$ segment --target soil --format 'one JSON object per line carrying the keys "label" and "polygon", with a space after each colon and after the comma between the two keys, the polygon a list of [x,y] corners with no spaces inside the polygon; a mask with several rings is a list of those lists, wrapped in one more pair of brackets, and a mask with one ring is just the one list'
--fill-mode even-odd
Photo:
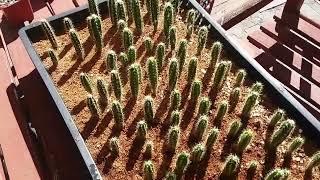
{"label": "soil", "polygon": [[[94,45],[90,38],[85,22],[77,28],[79,34],[85,50],[85,61],[77,60],[68,35],[62,34],[57,37],[60,44],[58,52],[60,59],[58,66],[53,67],[51,62],[44,52],[51,46],[48,40],[42,40],[33,44],[40,56],[60,94],[71,114],[82,136],[104,179],[143,179],[143,171],[142,166],[145,159],[143,143],[135,141],[135,131],[137,122],[143,118],[143,98],[151,93],[146,72],[146,60],[149,55],[145,54],[143,43],[143,37],[150,36],[156,44],[165,40],[162,30],[163,9],[160,13],[158,31],[154,34],[153,27],[143,9],[144,25],[144,32],[140,35],[136,34],[134,41],[138,50],[138,60],[144,70],[140,94],[136,101],[131,97],[126,68],[118,61],[124,91],[122,101],[125,117],[125,128],[120,132],[113,128],[114,124],[112,114],[109,109],[110,104],[105,108],[101,108],[100,118],[92,118],[85,101],[87,94],[80,83],[79,74],[86,71],[92,78],[93,83],[98,76],[103,77],[110,85],[110,72],[106,71],[104,62],[107,51],[112,49],[118,53],[122,52],[120,35],[111,25],[110,18],[103,18],[102,28],[105,45],[101,54],[96,53]],[[304,146],[294,153],[292,159],[284,158],[284,152],[289,140],[299,135],[303,136],[302,130],[297,127],[293,134],[281,145],[275,155],[266,150],[265,145],[273,131],[267,129],[268,119],[274,110],[278,108],[275,101],[267,96],[273,93],[265,90],[251,117],[245,125],[256,133],[250,146],[241,157],[241,165],[237,175],[238,179],[250,179],[247,174],[247,165],[252,159],[259,162],[258,170],[252,179],[260,179],[274,167],[288,167],[291,171],[291,179],[311,179],[310,175],[305,177],[305,168],[311,155],[319,149],[315,143],[307,140]],[[157,93],[153,95],[156,115],[157,124],[148,129],[148,139],[154,142],[154,150],[152,159],[156,168],[155,173],[156,179],[162,179],[166,173],[174,168],[177,154],[183,151],[190,152],[195,142],[190,137],[190,133],[197,118],[197,109],[189,101],[189,88],[186,83],[187,67],[188,61],[186,62],[182,73],[176,87],[182,92],[181,123],[181,131],[179,144],[175,154],[171,155],[165,152],[168,126],[166,124],[170,118],[168,83],[168,63],[170,58],[175,56],[175,52],[167,48],[165,62],[160,75]],[[218,179],[225,159],[230,154],[235,152],[234,147],[235,141],[227,141],[226,134],[230,123],[235,119],[239,119],[244,100],[251,85],[255,80],[249,76],[241,89],[242,93],[241,101],[233,112],[228,113],[221,123],[219,137],[211,153],[205,157],[198,168],[189,168],[184,179]],[[211,89],[212,69],[209,69],[209,50],[214,40],[211,36],[207,41],[207,46],[198,58],[197,78],[203,81],[203,89],[202,96],[207,96]],[[208,129],[213,128],[213,119],[217,108],[217,104],[223,100],[227,100],[232,89],[232,84],[235,78],[235,73],[239,68],[234,64],[221,91],[215,96],[209,96],[213,104],[209,114],[210,120]],[[175,25],[178,33],[178,41],[186,36],[186,26],[184,22],[186,12],[182,10],[176,17]],[[119,136],[120,144],[120,156],[115,158],[109,154],[108,147],[108,140],[114,136]],[[188,60],[196,54],[197,38],[196,31],[192,36],[188,48]],[[320,179],[319,169],[314,169],[312,178]],[[228,56],[228,52],[223,51],[222,59],[234,60]],[[110,88],[111,99],[116,99]],[[97,90],[92,94],[98,99]],[[134,31],[134,24],[130,23],[130,28]]]}

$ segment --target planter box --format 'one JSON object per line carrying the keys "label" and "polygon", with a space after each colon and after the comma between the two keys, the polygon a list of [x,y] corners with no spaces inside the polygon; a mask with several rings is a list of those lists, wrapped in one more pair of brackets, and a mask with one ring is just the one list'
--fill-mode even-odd
{"label": "planter box", "polygon": [[[258,80],[264,83],[268,97],[272,99],[275,104],[284,109],[290,116],[294,118],[299,126],[304,129],[308,138],[315,139],[320,137],[320,122],[315,118],[295,99],[285,89],[280,82],[275,79],[228,36],[225,30],[211,18],[209,14],[203,10],[199,4],[194,0],[190,0],[188,1],[184,1],[181,8],[192,8],[197,9],[202,18],[199,18],[197,23],[205,25],[211,25],[209,32],[210,34],[214,34],[215,38],[221,41],[224,45],[224,49],[235,59],[234,63],[246,69],[250,77],[254,77],[253,79]],[[36,22],[20,30],[19,34],[29,55],[33,62],[45,85],[62,117],[67,128],[74,140],[72,143],[78,147],[79,152],[83,159],[78,160],[86,164],[86,171],[90,174],[92,179],[101,179],[99,172],[84,142],[73,121],[71,116],[57,90],[50,76],[42,63],[42,61],[35,50],[32,45],[33,42],[37,42],[39,38],[44,36],[41,30],[40,23]],[[71,18],[76,26],[85,20],[89,13],[86,6],[80,7],[65,13],[48,18],[48,20],[58,34],[64,33],[62,19],[67,16]],[[107,7],[106,0],[100,3],[101,14],[106,13]]]}

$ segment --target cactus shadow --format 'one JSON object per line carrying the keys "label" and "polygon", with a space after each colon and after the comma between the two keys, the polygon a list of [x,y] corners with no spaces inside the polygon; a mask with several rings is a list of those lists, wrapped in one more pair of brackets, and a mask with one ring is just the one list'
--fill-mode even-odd
{"label": "cactus shadow", "polygon": [[236,136],[232,138],[231,137],[227,137],[227,138],[223,146],[222,151],[220,157],[221,160],[223,160],[232,152],[234,148],[233,147],[233,143],[235,140],[237,136]]}
{"label": "cactus shadow", "polygon": [[126,121],[129,117],[137,101],[137,98],[132,96],[130,96],[129,101],[128,99],[127,103],[124,108],[125,113],[124,115]]}
{"label": "cactus shadow", "polygon": [[168,108],[170,93],[168,92],[166,92],[164,97],[158,107],[158,109],[157,109],[155,114],[155,118],[160,119],[164,116],[162,115],[165,115],[166,111],[167,113]]}
{"label": "cactus shadow", "polygon": [[267,147],[266,149],[266,153],[265,157],[264,162],[262,173],[263,176],[265,176],[270,170],[274,168],[275,163],[277,155],[276,154],[276,150],[272,149],[271,149]]}
{"label": "cactus shadow", "polygon": [[156,179],[163,179],[165,176],[168,169],[169,169],[172,162],[172,158],[173,160],[174,153],[170,153],[166,152],[165,147],[164,145],[162,150],[164,154],[164,157],[161,159],[163,159],[158,171],[157,172]]}
{"label": "cactus shadow", "polygon": [[284,168],[288,168],[289,169],[291,165],[292,159],[292,154],[288,154],[286,152],[283,158],[282,168],[283,167]]}
{"label": "cactus shadow", "polygon": [[81,70],[84,72],[89,72],[99,59],[100,56],[101,58],[101,52],[96,52],[92,58],[86,63],[81,67]]}
{"label": "cactus shadow", "polygon": [[51,72],[54,72],[56,70],[58,65],[56,64],[54,64],[48,68],[48,73],[51,74],[53,73]]}
{"label": "cactus shadow", "polygon": [[105,44],[109,44],[111,40],[112,41],[114,37],[114,36],[118,35],[117,30],[113,25],[112,28],[111,26],[105,34],[104,33],[103,42],[104,40]]}
{"label": "cactus shadow", "polygon": [[112,114],[110,110],[103,118],[98,126],[96,131],[94,135],[95,136],[97,137],[98,136],[102,134],[108,126],[112,119]]}
{"label": "cactus shadow", "polygon": [[68,81],[76,70],[77,70],[81,63],[82,62],[77,60],[66,72],[67,73],[64,73],[57,83],[57,84],[59,87],[65,84],[66,82],[67,81]]}
{"label": "cactus shadow", "polygon": [[246,175],[246,180],[254,180],[255,176],[255,172],[257,172],[251,169],[248,169]]}
{"label": "cactus shadow", "polygon": [[84,100],[81,101],[81,102],[72,108],[71,113],[73,115],[75,115],[79,113],[83,110],[86,105],[86,101]]}
{"label": "cactus shadow", "polygon": [[[196,178],[197,172],[198,174],[198,169],[200,169],[199,166],[200,165],[196,163],[192,161],[191,162],[187,168],[185,172],[184,179],[199,179],[197,178]],[[182,178],[181,176],[180,178]]]}
{"label": "cactus shadow", "polygon": [[111,169],[115,160],[116,160],[117,156],[109,154],[106,158],[105,161],[105,166],[103,168],[102,172],[105,174],[107,174]]}
{"label": "cactus shadow", "polygon": [[183,97],[181,101],[181,107],[184,107],[188,99],[188,97],[191,85],[190,83],[186,83],[188,84],[186,85],[181,93],[182,98]]}
{"label": "cactus shadow", "polygon": [[211,150],[209,151],[207,151],[205,155],[203,160],[200,163],[200,167],[197,173],[197,178],[200,179],[204,179],[208,166],[209,161],[211,157]]}
{"label": "cactus shadow", "polygon": [[91,134],[97,125],[99,121],[99,118],[97,117],[92,116],[85,124],[85,126],[82,131],[81,134],[84,140],[88,140],[87,139]]}
{"label": "cactus shadow", "polygon": [[145,142],[136,138],[133,141],[133,142],[128,154],[128,160],[126,164],[126,170],[128,171],[132,170],[139,157],[139,156],[141,153],[144,143]]}
{"label": "cactus shadow", "polygon": [[128,68],[124,66],[122,66],[119,70],[120,74],[120,78],[121,78],[123,85],[126,85],[128,81]]}
{"label": "cactus shadow", "polygon": [[71,48],[72,47],[72,43],[68,43],[70,44],[65,45],[61,52],[60,52],[58,56],[59,56],[60,59],[64,57]]}
{"label": "cactus shadow", "polygon": [[143,16],[143,22],[146,24],[151,25],[151,22],[149,17],[150,15],[151,14],[147,13]]}
{"label": "cactus shadow", "polygon": [[203,84],[202,92],[205,92],[209,86],[210,84],[210,82],[213,76],[214,69],[211,64],[211,62],[205,74],[204,75],[202,80]]}
{"label": "cactus shadow", "polygon": [[183,116],[181,120],[180,127],[181,125],[181,129],[183,129],[183,130],[187,128],[187,127],[191,121],[193,117],[196,104],[194,103],[196,102],[194,102],[190,100],[191,101],[189,101]]}
{"label": "cactus shadow", "polygon": [[312,180],[313,179],[312,176],[312,169],[306,169],[305,172],[303,179],[304,180]]}
{"label": "cactus shadow", "polygon": [[[90,36],[89,35],[85,41],[84,41],[82,45],[83,45],[84,51],[85,56],[87,56],[89,53],[93,48],[92,49],[93,45],[93,41],[92,41]],[[70,48],[71,50],[71,47]]]}
{"label": "cactus shadow", "polygon": [[131,136],[135,133],[136,127],[137,122],[142,119],[144,114],[143,115],[143,110],[140,110],[136,117],[134,118],[127,130],[127,134],[126,132],[127,137],[133,137]]}

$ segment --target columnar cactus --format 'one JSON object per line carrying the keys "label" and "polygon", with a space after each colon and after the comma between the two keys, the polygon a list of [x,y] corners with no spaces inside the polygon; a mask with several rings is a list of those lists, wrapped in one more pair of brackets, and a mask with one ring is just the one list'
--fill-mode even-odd
{"label": "columnar cactus", "polygon": [[278,128],[279,129],[276,129],[271,137],[270,146],[272,148],[276,149],[291,133],[295,127],[295,122],[293,120],[289,119],[284,121],[283,121]]}
{"label": "columnar cactus", "polygon": [[178,11],[178,7],[179,8],[181,2],[179,1],[181,0],[172,0],[171,2],[174,9],[174,13],[175,15]]}
{"label": "columnar cactus", "polygon": [[133,2],[134,4],[133,0],[122,0],[124,1],[127,14],[128,20],[129,21],[131,22],[133,17],[134,12],[133,11],[133,5],[134,7]]}
{"label": "columnar cactus", "polygon": [[234,155],[232,155],[232,154],[228,156],[224,164],[223,171],[223,175],[228,176],[226,177],[230,177],[234,176],[239,166],[240,162],[240,160],[238,156]]}
{"label": "columnar cactus", "polygon": [[193,26],[195,22],[196,18],[196,11],[194,9],[190,9],[187,13],[187,26],[193,25],[191,26]]}
{"label": "columnar cactus", "polygon": [[89,29],[90,35],[93,39],[97,50],[99,53],[102,50],[103,46],[102,32],[101,27],[101,18],[98,16],[94,14],[92,14],[89,18],[88,16],[89,25]]}
{"label": "columnar cactus", "polygon": [[150,12],[151,17],[151,21],[154,27],[155,32],[156,31],[158,26],[158,18],[160,9],[159,8],[159,0],[150,0],[150,6],[151,14]]}
{"label": "columnar cactus", "polygon": [[97,80],[97,88],[99,95],[100,101],[104,104],[108,104],[109,95],[108,94],[108,86],[106,82],[100,77],[98,77]]}
{"label": "columnar cactus", "polygon": [[153,180],[154,178],[154,170],[155,172],[154,168],[155,169],[152,161],[150,160],[148,160],[144,162],[144,169],[143,167],[144,171],[144,179],[147,180]]}
{"label": "columnar cactus", "polygon": [[150,158],[151,158],[153,153],[153,142],[151,141],[147,141],[146,143],[145,150],[145,155]]}
{"label": "columnar cactus", "polygon": [[109,148],[112,155],[117,156],[118,156],[120,152],[119,139],[118,137],[112,137],[109,142]]}
{"label": "columnar cactus", "polygon": [[115,70],[119,69],[117,67],[117,56],[115,52],[116,51],[110,50],[107,53],[106,57],[106,61],[105,63],[107,68],[105,68],[109,71]]}
{"label": "columnar cactus", "polygon": [[274,169],[268,173],[264,179],[265,180],[287,180],[290,174],[290,171],[286,169],[283,169],[278,168]]}
{"label": "columnar cactus", "polygon": [[66,16],[63,20],[63,21],[65,32],[69,32],[70,29],[74,29],[74,27],[73,23],[71,19],[67,17]]}
{"label": "columnar cactus", "polygon": [[119,74],[120,73],[116,70],[112,70],[111,73],[111,82],[112,88],[114,92],[116,98],[120,101],[122,96],[122,85],[121,80]]}
{"label": "columnar cactus", "polygon": [[240,154],[244,152],[247,148],[252,140],[254,136],[254,134],[249,128],[248,130],[244,130],[240,135],[237,143],[237,147],[238,151]]}
{"label": "columnar cactus", "polygon": [[153,47],[153,43],[151,38],[150,37],[146,37],[144,40],[144,44],[145,48],[147,54],[150,54],[152,51]]}
{"label": "columnar cactus", "polygon": [[203,27],[200,27],[198,34],[198,39],[197,54],[201,54],[202,51],[205,47],[207,40],[208,32],[208,28],[205,26],[201,26]]}
{"label": "columnar cactus", "polygon": [[160,70],[162,68],[164,59],[165,57],[165,44],[163,43],[159,43],[156,48],[156,57],[158,64],[158,69]]}
{"label": "columnar cactus", "polygon": [[97,103],[93,96],[90,94],[87,96],[87,105],[90,111],[91,115],[96,117],[99,116],[99,112]]}
{"label": "columnar cactus", "polygon": [[167,145],[169,153],[170,152],[175,152],[177,146],[179,141],[180,134],[180,130],[179,126],[174,126],[169,129],[168,137],[168,141]]}
{"label": "columnar cactus", "polygon": [[246,72],[244,69],[240,69],[240,71],[239,69],[236,75],[236,78],[234,83],[234,87],[241,87],[243,83],[247,73]]}
{"label": "columnar cactus", "polygon": [[196,76],[197,70],[197,65],[198,59],[196,57],[192,57],[189,61],[188,70],[188,75],[187,79],[189,84],[191,84],[194,80]]}
{"label": "columnar cactus", "polygon": [[221,89],[224,81],[226,79],[227,65],[226,61],[220,61],[222,62],[218,63],[214,76],[212,87],[215,88],[216,91]]}
{"label": "columnar cactus", "polygon": [[124,2],[121,0],[117,0],[116,2],[117,8],[118,18],[123,20],[126,21],[127,21],[126,12],[126,10]]}
{"label": "columnar cactus", "polygon": [[135,63],[131,65],[129,69],[129,77],[131,92],[132,96],[136,98],[138,97],[140,89],[140,76],[139,78],[140,71],[139,73],[140,69],[140,65],[136,63]]}
{"label": "columnar cactus", "polygon": [[117,5],[116,0],[111,0],[107,1],[109,2],[108,6],[109,8],[109,12],[111,19],[112,22],[114,26],[116,26],[118,22],[119,18],[118,16]]}
{"label": "columnar cactus", "polygon": [[99,15],[99,10],[98,5],[96,1],[97,0],[88,0],[89,11],[92,15],[93,14]]}
{"label": "columnar cactus", "polygon": [[219,135],[219,129],[215,128],[212,128],[208,133],[206,141],[206,146],[205,144],[207,151],[211,151],[213,146],[217,140]]}
{"label": "columnar cactus", "polygon": [[133,17],[135,25],[135,26],[138,32],[142,32],[143,30],[143,22],[140,10],[141,6],[140,5],[140,1],[138,0],[132,0],[132,9]]}
{"label": "columnar cactus", "polygon": [[239,87],[235,87],[237,88],[234,88],[231,92],[229,97],[230,111],[233,111],[237,105],[239,101],[241,94],[240,88]]}
{"label": "columnar cactus", "polygon": [[146,122],[142,120],[137,123],[136,131],[136,135],[139,140],[145,140],[147,135],[148,126]]}
{"label": "columnar cactus", "polygon": [[122,33],[125,27],[126,29],[127,25],[127,22],[122,19],[121,19],[119,20],[118,20],[117,24],[117,28],[119,33]]}
{"label": "columnar cactus", "polygon": [[222,43],[218,41],[217,41],[213,43],[211,50],[211,61],[210,64],[211,62],[210,66],[212,67],[215,67],[216,64],[220,59],[221,54],[222,50]]}
{"label": "columnar cactus", "polygon": [[243,124],[239,121],[236,120],[232,122],[229,127],[228,133],[227,137],[228,135],[228,138],[234,138],[239,132],[242,125]]}
{"label": "columnar cactus", "polygon": [[150,124],[154,123],[154,112],[153,107],[154,109],[153,105],[154,107],[153,102],[153,98],[150,96],[146,96],[144,100],[144,116],[146,121]]}
{"label": "columnar cactus", "polygon": [[263,84],[261,82],[257,82],[253,84],[251,88],[251,91],[257,92],[261,94],[263,90]]}
{"label": "columnar cactus", "polygon": [[43,19],[42,21],[41,19],[41,27],[47,38],[50,42],[52,46],[53,49],[58,49],[59,45],[59,43],[58,43],[56,35],[52,27],[47,20]]}
{"label": "columnar cactus", "polygon": [[128,63],[132,64],[133,63],[136,61],[137,56],[137,52],[135,47],[134,46],[130,46],[128,49],[127,57],[128,59]]}
{"label": "columnar cactus", "polygon": [[123,128],[124,115],[123,112],[122,107],[119,101],[115,100],[112,103],[112,112],[115,123],[115,126],[120,129]]}
{"label": "columnar cactus", "polygon": [[178,156],[176,162],[175,170],[174,170],[177,175],[180,176],[185,172],[190,162],[189,157],[190,157],[189,153],[185,152],[181,152]]}
{"label": "columnar cactus", "polygon": [[49,50],[47,52],[48,57],[50,57],[50,59],[55,67],[56,66],[58,65],[59,58],[55,51],[53,49],[49,48]]}
{"label": "columnar cactus", "polygon": [[202,97],[200,101],[198,113],[198,115],[202,116],[200,115],[208,115],[209,113],[209,111],[211,107],[211,102],[209,98],[207,97]]}
{"label": "columnar cactus", "polygon": [[254,174],[256,171],[258,167],[258,162],[254,160],[252,161],[250,161],[248,165],[248,168],[247,169],[248,173]]}
{"label": "columnar cactus", "polygon": [[176,86],[178,80],[179,72],[178,67],[179,69],[178,60],[177,62],[176,58],[172,58],[170,61],[169,68],[169,89],[172,91]]}
{"label": "columnar cactus", "polygon": [[176,180],[177,178],[176,174],[172,172],[168,172],[165,177],[165,180]]}
{"label": "columnar cactus", "polygon": [[153,91],[153,93],[156,93],[158,85],[158,67],[156,59],[153,57],[149,57],[147,61],[148,73],[149,80],[151,87]]}
{"label": "columnar cactus", "polygon": [[123,47],[126,51],[132,44],[133,46],[133,35],[132,31],[128,28],[126,28],[128,27],[124,28],[122,35]]}
{"label": "columnar cactus", "polygon": [[176,89],[172,91],[170,99],[170,108],[173,110],[178,110],[180,109],[181,101],[182,97],[181,99],[181,94],[179,90]]}
{"label": "columnar cactus", "polygon": [[170,125],[173,126],[178,126],[180,123],[180,111],[176,110],[175,110],[173,111],[172,111],[170,119]]}
{"label": "columnar cactus", "polygon": [[320,152],[316,152],[311,158],[308,164],[306,169],[309,170],[311,170],[316,167],[320,165]]}
{"label": "columnar cactus", "polygon": [[188,46],[187,40],[183,39],[179,42],[179,45],[177,53],[177,58],[179,62],[179,72],[181,72],[183,68],[187,55],[187,44]]}
{"label": "columnar cactus", "polygon": [[202,161],[203,158],[205,154],[206,149],[204,145],[202,143],[198,143],[200,144],[196,144],[192,149],[191,156],[191,161],[195,162],[193,163],[197,163],[201,161]]}
{"label": "columnar cactus", "polygon": [[228,110],[228,102],[226,101],[221,101],[219,105],[218,106],[217,112],[215,118],[216,121],[221,122],[224,117],[226,114]]}
{"label": "columnar cactus", "polygon": [[164,12],[164,29],[163,27],[164,35],[167,37],[169,37],[169,32],[171,25],[172,27],[173,19],[173,7],[171,3],[170,2],[166,2],[168,3],[165,3]]}
{"label": "columnar cactus", "polygon": [[197,102],[199,97],[201,93],[202,88],[202,84],[200,80],[194,80],[191,87],[191,101],[195,103]]}
{"label": "columnar cactus", "polygon": [[84,52],[83,47],[80,40],[78,35],[76,31],[74,29],[70,29],[69,32],[69,36],[70,38],[76,53],[79,59],[84,59]]}
{"label": "columnar cactus", "polygon": [[128,58],[126,53],[122,52],[119,54],[119,61],[124,65],[128,65]]}
{"label": "columnar cactus", "polygon": [[242,116],[245,117],[250,117],[252,111],[258,102],[259,94],[256,92],[250,92],[247,97],[244,105],[242,111]]}
{"label": "columnar cactus", "polygon": [[269,125],[270,127],[274,127],[278,122],[283,120],[284,118],[285,113],[284,110],[280,109],[277,109],[273,114],[270,119],[269,121]]}
{"label": "columnar cactus", "polygon": [[91,81],[89,77],[86,73],[80,73],[80,81],[85,90],[89,93],[92,93],[92,85]]}
{"label": "columnar cactus", "polygon": [[187,30],[186,39],[190,40],[191,37],[194,30],[194,25],[189,25],[191,26],[187,26]]}
{"label": "columnar cactus", "polygon": [[194,134],[194,138],[199,141],[203,139],[202,138],[207,128],[208,124],[208,116],[203,115],[205,116],[200,116],[195,126],[193,134]]}
{"label": "columnar cactus", "polygon": [[293,153],[299,149],[304,144],[305,140],[305,139],[301,137],[297,137],[293,139],[290,143],[286,151],[287,156],[288,155],[292,155],[292,153]]}
{"label": "columnar cactus", "polygon": [[176,28],[175,26],[171,26],[169,32],[169,41],[172,52],[174,50],[176,46],[177,36]]}

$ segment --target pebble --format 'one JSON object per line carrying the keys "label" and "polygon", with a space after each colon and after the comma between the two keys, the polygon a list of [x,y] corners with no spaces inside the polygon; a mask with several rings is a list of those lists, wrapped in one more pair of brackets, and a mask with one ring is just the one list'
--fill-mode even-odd
{"label": "pebble", "polygon": [[201,69],[201,71],[204,75],[206,72],[206,70],[205,69]]}

